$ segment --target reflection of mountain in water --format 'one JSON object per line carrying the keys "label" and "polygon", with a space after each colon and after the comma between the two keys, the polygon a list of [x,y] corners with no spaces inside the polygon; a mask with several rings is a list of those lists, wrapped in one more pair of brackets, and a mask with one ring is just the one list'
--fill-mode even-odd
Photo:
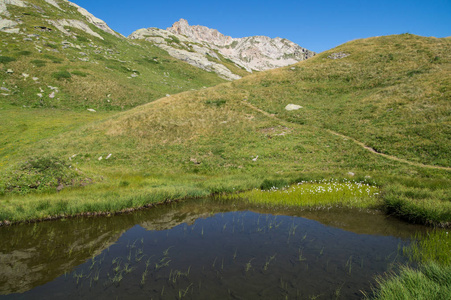
{"label": "reflection of mountain in water", "polygon": [[172,211],[158,218],[147,221],[141,222],[140,226],[150,231],[154,230],[157,231],[167,230],[177,226],[184,223],[188,225],[193,225],[197,219],[202,218],[206,218],[212,215],[208,213],[198,214],[191,214],[189,213],[180,215],[180,211]]}
{"label": "reflection of mountain in water", "polygon": [[0,246],[0,294],[19,293],[27,291],[52,280],[84,262],[89,258],[97,255],[106,248],[113,244],[127,229],[130,225],[115,226],[109,222],[102,224],[89,219],[73,219],[75,220],[49,222],[31,225],[20,225],[0,229],[0,238],[2,242]]}
{"label": "reflection of mountain in water", "polygon": [[241,200],[233,203],[220,201],[216,199],[197,199],[136,212],[132,214],[110,217],[82,218],[33,224],[26,224],[9,227],[0,228],[0,294],[21,293],[53,280],[100,253],[116,242],[123,233],[137,224],[146,229],[160,231],[170,229],[183,223],[190,225],[200,218],[207,218],[217,213],[222,212],[250,210],[265,214],[297,216],[315,220],[327,225],[362,234],[387,235],[405,238],[410,237],[414,229],[418,231],[420,227],[406,224],[373,211],[345,210],[340,209],[326,210],[307,210],[291,209],[281,210],[250,207]]}

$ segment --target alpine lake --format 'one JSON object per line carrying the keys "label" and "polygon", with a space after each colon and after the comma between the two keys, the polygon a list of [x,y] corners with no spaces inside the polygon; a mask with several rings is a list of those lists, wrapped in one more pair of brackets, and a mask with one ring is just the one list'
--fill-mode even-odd
{"label": "alpine lake", "polygon": [[202,198],[170,203],[126,214],[100,217],[82,217],[30,224],[0,227],[0,299],[270,299],[359,299],[371,295],[378,276],[397,271],[399,265],[409,263],[402,250],[415,234],[428,231],[427,227],[405,223],[376,210],[329,207],[304,209],[298,208],[267,208],[237,199]]}

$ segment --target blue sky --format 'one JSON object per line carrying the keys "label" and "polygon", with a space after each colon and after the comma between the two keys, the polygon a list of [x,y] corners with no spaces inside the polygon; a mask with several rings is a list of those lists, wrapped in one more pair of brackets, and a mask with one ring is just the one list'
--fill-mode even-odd
{"label": "blue sky", "polygon": [[181,18],[187,19],[190,25],[202,25],[219,30],[223,34],[235,37],[241,37],[257,35],[286,38],[310,50],[318,52],[324,51],[354,39],[393,34],[410,33],[425,36],[446,37],[451,35],[451,0],[407,1],[391,0],[367,1],[344,0],[302,1],[243,1],[231,0],[225,1],[181,0],[160,0],[156,1],[134,0],[70,0],[85,8],[97,17],[103,19],[114,30],[126,36],[139,28],[156,27],[165,29]]}

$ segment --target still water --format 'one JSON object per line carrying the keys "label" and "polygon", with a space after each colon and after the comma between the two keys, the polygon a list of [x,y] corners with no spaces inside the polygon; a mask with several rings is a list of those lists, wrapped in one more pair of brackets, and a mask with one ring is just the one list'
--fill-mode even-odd
{"label": "still water", "polygon": [[398,265],[407,262],[400,249],[409,244],[410,237],[418,231],[425,231],[424,227],[407,224],[373,210],[325,209],[315,210],[285,209],[267,209],[247,205],[242,202],[221,201],[216,199],[197,199],[162,206],[130,214],[111,217],[81,218],[0,228],[0,299],[237,299],[361,299],[365,293],[371,295],[371,287],[375,285],[375,276],[397,270]]}

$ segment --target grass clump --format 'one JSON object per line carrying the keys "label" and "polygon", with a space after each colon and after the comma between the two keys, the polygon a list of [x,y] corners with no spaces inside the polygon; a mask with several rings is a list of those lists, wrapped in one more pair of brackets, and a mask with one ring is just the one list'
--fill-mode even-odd
{"label": "grass clump", "polygon": [[48,59],[52,61],[52,63],[60,64],[61,63],[64,61],[62,58],[59,58],[55,56],[49,54],[45,54],[43,55],[42,56],[42,57]]}
{"label": "grass clump", "polygon": [[407,186],[400,183],[388,185],[384,188],[384,202],[387,212],[402,218],[412,223],[429,224],[441,227],[448,227],[451,223],[451,190],[445,186],[423,186],[419,185],[415,186]]}
{"label": "grass clump", "polygon": [[1,63],[5,64],[16,60],[15,58],[7,56],[0,56],[0,63]]}
{"label": "grass clump", "polygon": [[72,71],[71,74],[74,75],[82,77],[86,77],[90,74],[81,71],[75,70],[76,71]]}
{"label": "grass clump", "polygon": [[223,99],[219,99],[217,100],[209,100],[205,101],[205,104],[209,106],[212,106],[219,107],[225,104],[226,104],[227,101]]}
{"label": "grass clump", "polygon": [[378,282],[380,286],[379,290],[375,292],[374,299],[406,299],[420,299],[437,300],[448,299],[451,294],[451,265],[441,266],[435,263],[429,263],[422,266],[417,270],[407,267],[403,267],[399,275],[383,279],[379,278]]}
{"label": "grass clump", "polygon": [[77,180],[80,176],[77,172],[72,169],[71,166],[64,161],[54,156],[47,156],[45,157],[32,157],[23,162],[1,179],[0,184],[0,194],[11,193],[26,194],[32,191],[50,191],[55,190],[59,186],[65,186],[74,185]]}
{"label": "grass clump", "polygon": [[82,36],[78,36],[76,37],[78,41],[83,42],[89,42],[89,39],[86,37]]}
{"label": "grass clump", "polygon": [[41,60],[35,59],[37,60],[32,60],[31,63],[37,67],[45,67],[47,63],[47,61]]}
{"label": "grass clump", "polygon": [[410,260],[415,262],[422,263],[426,263],[433,262],[437,263],[441,265],[451,265],[451,256],[449,255],[451,252],[451,235],[446,231],[442,229],[440,230],[437,229],[431,232],[430,232],[425,235],[416,235],[413,242],[408,246],[403,248],[403,253],[408,256]]}
{"label": "grass clump", "polygon": [[32,54],[32,52],[30,51],[25,50],[23,51],[19,51],[17,54],[17,55],[22,56],[28,56]]}
{"label": "grass clump", "polygon": [[282,188],[288,185],[288,184],[287,180],[283,179],[265,179],[260,186],[260,189],[263,190],[268,190],[273,189]]}
{"label": "grass clump", "polygon": [[374,299],[448,299],[451,294],[451,258],[449,255],[451,252],[451,237],[448,232],[442,229],[437,229],[424,235],[417,234],[412,243],[408,246],[403,248],[403,253],[408,256],[411,261],[420,264],[419,268],[415,269],[407,266],[402,266],[399,274],[392,273],[387,277],[379,277],[377,281],[379,285],[378,289],[374,293]]}
{"label": "grass clump", "polygon": [[52,73],[52,77],[59,80],[64,79],[70,79],[72,77],[71,73],[70,73],[67,71],[60,71]]}

